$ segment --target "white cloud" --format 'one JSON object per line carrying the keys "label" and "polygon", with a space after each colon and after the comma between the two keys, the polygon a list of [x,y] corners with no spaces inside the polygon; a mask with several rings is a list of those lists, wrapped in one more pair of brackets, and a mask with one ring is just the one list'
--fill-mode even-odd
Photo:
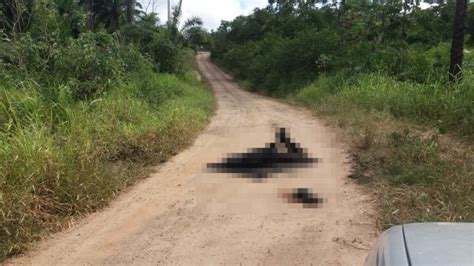
{"label": "white cloud", "polygon": [[239,2],[241,3],[243,14],[249,14],[256,8],[262,8],[267,6],[268,4],[268,0],[240,0]]}
{"label": "white cloud", "polygon": [[[251,13],[256,7],[265,7],[269,0],[183,0],[183,20],[195,16],[201,17],[204,23],[204,27],[208,29],[216,29],[220,24],[222,20],[231,20],[238,16],[243,14],[246,15]],[[155,0],[155,4],[154,11],[159,14],[160,20],[163,24],[167,19],[167,0]],[[152,4],[153,0],[139,0],[145,10],[148,6],[148,12],[152,12],[153,10]],[[179,0],[171,0],[172,5],[176,4]]]}

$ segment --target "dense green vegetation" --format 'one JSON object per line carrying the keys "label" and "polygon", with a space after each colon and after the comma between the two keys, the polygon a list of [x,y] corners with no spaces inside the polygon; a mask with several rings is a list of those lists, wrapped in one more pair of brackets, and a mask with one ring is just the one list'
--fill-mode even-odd
{"label": "dense green vegetation", "polygon": [[[402,4],[346,5],[338,9],[328,7],[317,10],[312,3],[294,5],[293,1],[279,1],[263,9],[257,9],[251,16],[237,18],[231,22],[223,22],[221,26],[214,34],[215,47],[212,56],[241,79],[248,81],[250,87],[278,96],[283,96],[293,92],[309,84],[322,75],[336,75],[345,80],[350,79],[359,84],[360,90],[371,87],[360,83],[369,79],[355,80],[367,74],[377,75],[390,78],[387,82],[396,82],[412,92],[420,92],[415,98],[403,93],[396,100],[394,91],[391,97],[394,106],[372,99],[364,105],[373,104],[373,108],[389,108],[397,115],[438,123],[442,120],[441,126],[460,131],[464,134],[474,134],[474,124],[472,107],[474,87],[467,82],[459,86],[449,87],[446,83],[448,79],[450,39],[452,33],[453,5],[450,3],[424,10],[415,7],[411,8],[404,14]],[[471,76],[473,62],[472,55],[467,54],[464,71],[466,76]],[[330,93],[335,93],[336,86],[330,86],[323,89]],[[418,105],[420,96],[424,98],[425,106]]]}
{"label": "dense green vegetation", "polygon": [[223,22],[218,30],[213,33],[213,58],[231,72],[250,89],[289,100],[313,109],[344,129],[353,142],[352,149],[355,165],[353,177],[372,186],[378,194],[381,226],[416,221],[474,221],[474,204],[469,196],[473,194],[474,174],[474,159],[472,155],[474,134],[474,59],[472,54],[474,6],[469,5],[462,75],[450,76],[450,53],[455,4],[452,0],[425,10],[401,1],[389,1],[385,4],[344,1],[340,6],[317,7],[316,1],[272,0],[266,8],[256,10],[248,16],[241,16],[230,22]]}
{"label": "dense green vegetation", "polygon": [[94,10],[88,10],[87,1],[83,5],[72,0],[53,0],[27,1],[11,0],[0,3],[0,146],[0,260],[22,251],[32,241],[60,228],[73,217],[92,211],[104,205],[119,191],[139,178],[146,176],[153,164],[165,160],[188,144],[205,124],[214,105],[210,91],[197,79],[197,72],[193,69],[194,61],[192,48],[197,47],[205,35],[199,19],[189,20],[181,30],[177,28],[180,13],[179,6],[175,9],[172,23],[160,25],[156,14],[142,14],[136,10],[134,1],[95,1]]}

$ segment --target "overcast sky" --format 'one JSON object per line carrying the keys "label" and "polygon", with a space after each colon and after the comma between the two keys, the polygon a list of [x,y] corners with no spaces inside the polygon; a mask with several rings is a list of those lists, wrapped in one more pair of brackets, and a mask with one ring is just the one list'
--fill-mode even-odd
{"label": "overcast sky", "polygon": [[[183,20],[195,16],[201,17],[204,23],[204,27],[209,30],[216,29],[220,24],[221,20],[231,20],[239,15],[251,13],[254,8],[267,6],[268,0],[183,0]],[[155,0],[154,12],[158,13],[162,24],[167,20],[167,0]],[[139,0],[145,10],[148,6],[148,12],[152,12],[152,4],[153,0]],[[171,0],[172,5],[176,4],[179,0]]]}

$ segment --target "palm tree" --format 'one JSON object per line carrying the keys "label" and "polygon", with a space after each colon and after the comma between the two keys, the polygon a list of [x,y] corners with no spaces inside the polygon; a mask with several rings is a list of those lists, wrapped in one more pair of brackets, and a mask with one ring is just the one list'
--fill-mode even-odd
{"label": "palm tree", "polygon": [[464,38],[466,26],[467,8],[467,0],[457,0],[456,2],[454,22],[453,25],[453,33],[451,51],[451,60],[449,72],[450,74],[450,81],[454,82],[462,78],[462,66],[464,51]]}
{"label": "palm tree", "polygon": [[96,0],[96,4],[94,8],[96,12],[96,17],[99,23],[103,23],[106,27],[113,32],[119,31],[120,26],[120,21],[124,14],[126,9],[126,4],[124,0],[99,0],[101,1]]}
{"label": "palm tree", "polygon": [[191,28],[196,27],[201,27],[203,26],[203,22],[201,18],[197,17],[193,17],[187,20],[186,20],[183,26],[180,31],[182,34]]}
{"label": "palm tree", "polygon": [[203,43],[203,39],[204,37],[205,31],[202,26],[203,26],[203,22],[201,18],[197,17],[194,17],[187,20],[186,20],[183,26],[180,30],[180,34],[184,39],[186,41],[192,46],[195,46],[192,48],[196,48]]}
{"label": "palm tree", "polygon": [[142,6],[135,0],[95,0],[94,11],[96,15],[96,19],[98,23],[102,23],[112,32],[117,32],[120,28],[121,22],[127,21],[129,23],[133,22],[134,17],[142,13],[139,9]]}

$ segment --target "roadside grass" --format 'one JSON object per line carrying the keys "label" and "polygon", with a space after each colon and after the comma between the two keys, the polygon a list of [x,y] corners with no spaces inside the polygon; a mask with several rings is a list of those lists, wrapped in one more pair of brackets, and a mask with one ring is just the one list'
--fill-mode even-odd
{"label": "roadside grass", "polygon": [[382,229],[398,224],[412,222],[447,222],[474,221],[474,146],[472,140],[474,125],[474,93],[470,76],[458,86],[429,86],[397,81],[378,74],[369,74],[345,79],[341,76],[321,77],[318,81],[287,97],[290,101],[307,107],[326,118],[331,124],[342,128],[350,142],[354,165],[352,178],[369,187],[376,197],[379,211],[379,224]]}
{"label": "roadside grass", "polygon": [[163,162],[191,143],[194,137],[204,128],[214,107],[213,95],[202,82],[197,81],[194,73],[186,73],[182,77],[145,71],[135,73],[125,81],[109,90],[101,96],[89,101],[75,101],[68,85],[59,85],[51,90],[57,92],[54,100],[42,96],[45,88],[33,82],[23,82],[21,86],[9,87],[8,83],[0,84],[0,261],[25,250],[32,242],[60,229],[76,218],[104,206],[119,192],[137,180],[147,176],[156,163]]}
{"label": "roadside grass", "polygon": [[[465,73],[464,78],[458,85],[450,85],[442,82],[427,84],[399,81],[382,73],[360,74],[356,75],[340,71],[329,75],[321,76],[314,82],[296,91],[287,90],[283,94],[277,90],[272,96],[306,107],[323,117],[332,125],[341,128],[350,145],[350,152],[354,163],[351,177],[374,193],[379,212],[378,223],[382,230],[394,225],[412,222],[474,222],[474,144],[474,102],[473,73]],[[239,80],[241,86],[252,91],[268,94],[268,90],[259,90],[258,85],[245,80]],[[473,60],[468,58],[465,66],[471,69]]]}

